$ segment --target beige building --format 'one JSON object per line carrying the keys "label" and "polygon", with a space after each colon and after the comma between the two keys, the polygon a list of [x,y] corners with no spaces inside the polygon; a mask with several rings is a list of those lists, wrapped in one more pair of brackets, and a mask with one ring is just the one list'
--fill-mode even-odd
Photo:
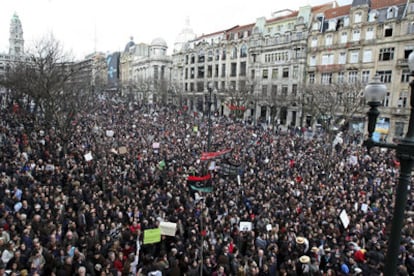
{"label": "beige building", "polygon": [[208,87],[209,83],[213,84],[215,91],[212,96],[212,109],[219,114],[229,116],[234,116],[255,121],[266,121],[270,123],[296,126],[300,124],[301,116],[300,87],[304,80],[306,68],[307,38],[311,20],[313,14],[337,6],[334,2],[316,7],[305,6],[296,11],[285,10],[273,13],[270,19],[262,17],[257,19],[255,23],[234,27],[206,35],[201,36],[189,41],[173,54],[173,77],[172,81],[178,89],[181,101],[192,110],[202,112],[208,111],[209,92]]}
{"label": "beige building", "polygon": [[135,44],[131,37],[131,41],[127,43],[125,49],[120,58],[120,76],[122,93],[130,95],[134,99],[144,104],[165,103],[171,102],[173,95],[171,83],[171,73],[172,61],[170,56],[167,56],[167,44],[163,38],[155,38],[150,45],[143,43]]}
{"label": "beige building", "polygon": [[[306,86],[310,86],[314,84],[329,87],[343,87],[343,91],[338,91],[335,103],[338,107],[334,116],[338,117],[344,114],[341,104],[341,98],[345,97],[351,93],[357,93],[363,91],[348,91],[345,87],[351,83],[358,84],[363,88],[377,73],[386,85],[388,90],[381,111],[381,117],[377,126],[376,139],[389,141],[404,135],[407,128],[409,109],[409,79],[410,74],[407,63],[407,57],[414,48],[414,2],[409,0],[355,0],[349,5],[329,9],[313,17],[309,38],[307,63]],[[351,117],[350,124],[351,129],[363,132],[366,119],[365,115],[366,107],[362,107]],[[315,118],[313,114],[305,114],[309,120],[314,122],[322,118]]]}

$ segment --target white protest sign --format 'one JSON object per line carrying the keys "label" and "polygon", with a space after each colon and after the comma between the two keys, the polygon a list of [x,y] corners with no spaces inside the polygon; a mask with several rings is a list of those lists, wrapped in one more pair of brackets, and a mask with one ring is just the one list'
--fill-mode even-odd
{"label": "white protest sign", "polygon": [[176,223],[161,221],[159,227],[161,231],[161,235],[171,236],[175,236],[177,224]]}
{"label": "white protest sign", "polygon": [[368,209],[368,205],[364,203],[361,205],[361,211],[364,211],[362,212],[367,213]]}
{"label": "white protest sign", "polygon": [[90,152],[86,154],[85,153],[84,157],[86,161],[91,161],[93,158],[91,152]]}
{"label": "white protest sign", "polygon": [[160,145],[160,143],[158,142],[154,142],[152,146],[154,150],[155,149],[159,149]]}
{"label": "white protest sign", "polygon": [[211,161],[209,164],[208,170],[215,170],[216,168],[216,162],[215,161]]}
{"label": "white protest sign", "polygon": [[347,228],[350,222],[349,218],[345,210],[342,210],[340,214],[340,218],[343,225],[345,229]]}
{"label": "white protest sign", "polygon": [[239,226],[240,231],[251,231],[252,229],[252,223],[250,222],[244,221],[240,221]]}
{"label": "white protest sign", "polygon": [[266,230],[269,231],[273,230],[272,229],[272,225],[271,224],[267,224],[266,226]]}
{"label": "white protest sign", "polygon": [[106,136],[109,137],[113,137],[114,133],[114,131],[112,130],[106,130]]}

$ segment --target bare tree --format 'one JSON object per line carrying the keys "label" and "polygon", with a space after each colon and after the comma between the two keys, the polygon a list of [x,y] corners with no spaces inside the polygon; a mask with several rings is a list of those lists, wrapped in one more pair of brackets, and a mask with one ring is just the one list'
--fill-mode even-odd
{"label": "bare tree", "polygon": [[311,116],[316,122],[322,125],[323,129],[328,131],[333,128],[345,125],[350,122],[355,115],[361,114],[364,107],[362,94],[365,84],[361,82],[356,82],[352,83],[338,83],[319,85],[310,84],[303,88],[303,100],[302,102],[304,114]]}
{"label": "bare tree", "polygon": [[10,89],[14,96],[14,99],[20,103],[23,98],[28,102],[33,102],[35,106],[35,111],[37,123],[48,129],[53,129],[62,141],[64,146],[67,142],[76,124],[78,114],[88,110],[90,111],[91,105],[95,102],[92,98],[94,90],[92,79],[91,69],[88,64],[80,62],[74,63],[63,50],[59,42],[51,35],[36,43],[34,49],[28,52],[24,59],[12,66],[7,74],[3,85]]}
{"label": "bare tree", "polygon": [[227,91],[226,103],[230,111],[231,116],[235,118],[239,118],[239,119],[243,118],[245,111],[251,100],[251,94],[249,90],[249,87],[241,87],[241,89],[239,90],[233,89],[229,89],[228,93]]}
{"label": "bare tree", "polygon": [[364,109],[363,98],[363,94],[364,84],[361,82],[357,82],[353,83],[341,83],[318,85],[308,85],[303,88],[303,102],[302,100],[303,113],[312,117],[314,122],[319,123],[326,136],[325,149],[326,157],[323,162],[325,172],[329,170],[329,166],[332,165],[330,155],[334,153],[333,143],[336,135],[340,131],[347,131],[346,127],[356,115],[360,115]]}

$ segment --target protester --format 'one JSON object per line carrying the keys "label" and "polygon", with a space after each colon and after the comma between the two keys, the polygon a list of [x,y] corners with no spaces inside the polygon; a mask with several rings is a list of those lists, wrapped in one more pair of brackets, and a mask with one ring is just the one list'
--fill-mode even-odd
{"label": "protester", "polygon": [[[15,113],[3,109],[0,125],[0,251],[3,262],[0,267],[43,275],[196,275],[202,270],[204,275],[357,275],[378,275],[383,268],[385,251],[389,235],[395,185],[398,180],[399,170],[394,153],[372,149],[370,156],[359,143],[361,139],[345,131],[342,136],[344,142],[332,148],[329,133],[312,134],[293,129],[284,132],[269,125],[254,125],[224,117],[213,116],[210,152],[230,151],[205,161],[200,159],[203,153],[208,151],[208,118],[176,107],[145,106],[135,104],[119,103],[109,100],[98,101],[99,108],[89,114],[79,114],[73,122],[76,128],[67,144],[63,144],[57,129],[46,129],[35,123],[34,114],[21,109]],[[403,237],[399,259],[400,271],[414,274],[414,224],[407,220],[402,233]],[[164,236],[159,243],[143,244],[143,231],[157,227],[161,221],[177,223],[176,237]],[[216,162],[211,174],[212,192],[202,185],[191,188],[187,176],[205,176],[211,160]],[[411,189],[407,206],[407,215],[413,212]],[[344,210],[350,223],[345,225],[339,214]]]}

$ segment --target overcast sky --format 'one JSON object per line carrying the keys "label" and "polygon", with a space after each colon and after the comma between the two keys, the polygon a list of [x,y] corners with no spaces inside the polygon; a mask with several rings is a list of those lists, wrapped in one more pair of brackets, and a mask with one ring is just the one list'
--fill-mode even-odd
{"label": "overcast sky", "polygon": [[[197,35],[206,34],[226,29],[236,25],[242,25],[252,23],[259,17],[271,18],[271,13],[283,9],[290,9],[295,10],[304,5],[317,5],[330,2],[329,0],[262,0],[256,1],[248,0],[210,0],[206,1],[186,0],[121,0],[114,1],[103,0],[2,0],[0,4],[0,52],[8,52],[8,45],[10,20],[16,12],[22,23],[26,49],[31,47],[34,42],[51,33],[62,43],[65,51],[71,51],[76,58],[82,58],[95,50],[105,52],[122,51],[132,35],[136,43],[142,42],[150,44],[155,37],[161,37],[165,39],[169,47],[168,52],[171,54],[176,37],[184,27],[186,18],[189,18],[191,27]],[[338,5],[350,4],[353,0],[337,0]]]}

